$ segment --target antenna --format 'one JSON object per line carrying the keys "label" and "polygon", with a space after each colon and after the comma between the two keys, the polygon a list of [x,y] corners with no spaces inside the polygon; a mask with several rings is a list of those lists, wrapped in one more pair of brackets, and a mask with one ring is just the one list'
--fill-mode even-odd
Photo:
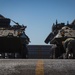
{"label": "antenna", "polygon": [[58,23],[57,18],[56,20],[56,26]]}
{"label": "antenna", "polygon": [[18,25],[20,24],[12,20],[11,21],[13,22]]}
{"label": "antenna", "polygon": [[69,21],[67,21],[67,25],[69,25]]}

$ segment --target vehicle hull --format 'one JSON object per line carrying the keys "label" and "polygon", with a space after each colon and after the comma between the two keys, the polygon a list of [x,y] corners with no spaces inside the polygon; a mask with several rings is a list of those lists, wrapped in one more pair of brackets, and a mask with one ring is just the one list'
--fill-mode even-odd
{"label": "vehicle hull", "polygon": [[21,41],[21,38],[15,37],[0,37],[0,52],[5,52],[3,53],[7,52],[5,53],[10,52],[20,52],[22,49],[22,45],[23,45]]}

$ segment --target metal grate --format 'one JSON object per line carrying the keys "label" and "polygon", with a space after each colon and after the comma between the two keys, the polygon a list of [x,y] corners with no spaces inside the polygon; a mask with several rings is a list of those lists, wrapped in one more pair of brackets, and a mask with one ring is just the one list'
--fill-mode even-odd
{"label": "metal grate", "polygon": [[49,45],[28,45],[28,52],[29,58],[34,59],[45,59],[50,58],[50,52],[51,46]]}

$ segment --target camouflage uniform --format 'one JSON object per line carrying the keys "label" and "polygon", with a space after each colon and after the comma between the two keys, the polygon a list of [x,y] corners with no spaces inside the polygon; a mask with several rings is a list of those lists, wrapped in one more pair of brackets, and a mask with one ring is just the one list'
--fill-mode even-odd
{"label": "camouflage uniform", "polygon": [[65,57],[68,58],[68,56],[69,52],[74,51],[75,48],[74,47],[75,42],[74,38],[69,38],[65,40],[63,44],[64,48],[66,51],[65,51],[66,53]]}

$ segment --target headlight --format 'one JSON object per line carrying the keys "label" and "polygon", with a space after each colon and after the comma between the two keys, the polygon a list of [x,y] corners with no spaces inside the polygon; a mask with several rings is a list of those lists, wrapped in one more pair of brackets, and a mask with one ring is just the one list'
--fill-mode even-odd
{"label": "headlight", "polygon": [[60,32],[61,36],[64,36],[65,33],[64,30],[61,30]]}
{"label": "headlight", "polygon": [[18,32],[18,36],[19,36],[23,33],[20,32]]}

